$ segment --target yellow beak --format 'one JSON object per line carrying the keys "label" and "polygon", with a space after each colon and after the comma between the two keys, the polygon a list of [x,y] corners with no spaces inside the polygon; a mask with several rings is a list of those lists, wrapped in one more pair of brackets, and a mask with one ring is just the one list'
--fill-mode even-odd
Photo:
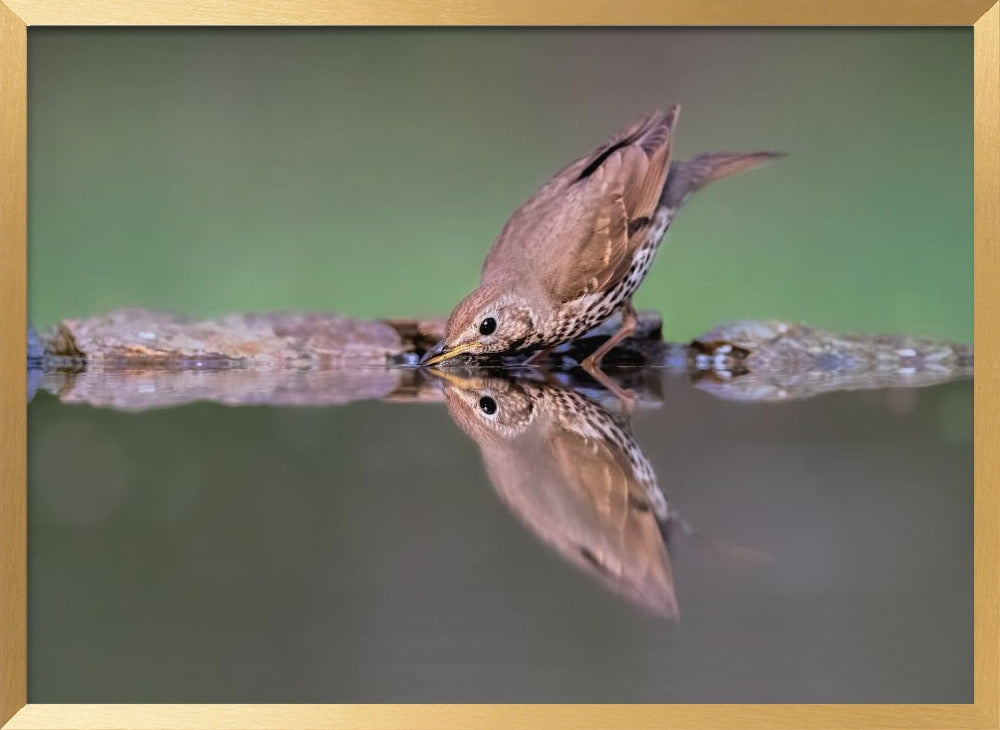
{"label": "yellow beak", "polygon": [[420,366],[431,366],[453,358],[472,349],[476,343],[469,343],[449,349],[446,347],[444,341],[440,341],[437,345],[426,352],[420,360]]}

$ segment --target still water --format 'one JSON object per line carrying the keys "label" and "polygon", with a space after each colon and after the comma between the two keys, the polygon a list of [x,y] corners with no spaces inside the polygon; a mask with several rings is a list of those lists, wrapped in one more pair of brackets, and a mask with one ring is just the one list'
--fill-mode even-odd
{"label": "still water", "polygon": [[[972,380],[923,387],[839,392],[782,403],[726,401],[675,372],[646,377],[631,417],[603,393],[572,383],[457,373],[407,388],[376,387],[385,374],[355,375],[351,391],[378,393],[378,399],[331,398],[316,406],[232,406],[201,402],[149,410],[100,407],[39,391],[29,407],[29,702],[972,702],[973,514]],[[198,373],[202,393],[226,373]],[[165,389],[165,375],[142,387]]]}

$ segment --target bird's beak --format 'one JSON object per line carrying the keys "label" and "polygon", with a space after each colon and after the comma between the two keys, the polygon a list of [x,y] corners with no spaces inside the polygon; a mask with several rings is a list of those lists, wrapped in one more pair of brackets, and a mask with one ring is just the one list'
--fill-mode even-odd
{"label": "bird's beak", "polygon": [[469,379],[464,377],[460,377],[441,369],[432,369],[430,373],[433,377],[440,379],[441,384],[446,392],[452,389],[464,390],[469,388]]}
{"label": "bird's beak", "polygon": [[474,347],[474,343],[469,343],[448,349],[446,342],[442,340],[423,355],[419,362],[420,366],[431,366],[453,358],[460,354],[468,351]]}

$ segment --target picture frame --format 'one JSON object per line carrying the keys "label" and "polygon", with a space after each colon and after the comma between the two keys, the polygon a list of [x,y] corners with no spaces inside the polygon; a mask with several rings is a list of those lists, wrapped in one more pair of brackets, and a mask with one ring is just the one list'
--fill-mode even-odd
{"label": "picture frame", "polygon": [[[1000,728],[1000,486],[1000,422],[994,410],[1000,374],[988,348],[1000,329],[1000,204],[1000,3],[990,0],[832,0],[822,3],[759,0],[748,4],[723,0],[629,0],[623,3],[589,0],[572,3],[535,3],[524,0],[473,0],[451,5],[434,0],[403,0],[392,3],[298,1],[180,0],[0,0],[0,227],[2,407],[2,451],[0,455],[0,723],[4,728],[389,727],[763,727],[854,728],[877,727]],[[27,537],[25,360],[27,228],[27,53],[30,27],[81,25],[148,26],[285,25],[511,25],[886,26],[970,26],[974,27],[975,289],[975,339],[985,356],[977,364],[975,387],[975,556],[974,703],[966,705],[559,705],[533,706],[477,705],[27,705]]]}

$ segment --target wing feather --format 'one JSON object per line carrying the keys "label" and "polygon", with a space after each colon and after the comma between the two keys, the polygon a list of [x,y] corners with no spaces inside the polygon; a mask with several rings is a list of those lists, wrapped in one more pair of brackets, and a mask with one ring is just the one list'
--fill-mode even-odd
{"label": "wing feather", "polygon": [[566,302],[605,286],[627,271],[635,249],[644,239],[630,231],[630,223],[654,216],[665,183],[670,161],[670,137],[680,109],[676,106],[667,113],[655,112],[615,135],[591,153],[575,161],[558,173],[511,216],[487,257],[483,270],[483,280],[508,278],[512,271],[537,271],[541,291],[555,302]]}

